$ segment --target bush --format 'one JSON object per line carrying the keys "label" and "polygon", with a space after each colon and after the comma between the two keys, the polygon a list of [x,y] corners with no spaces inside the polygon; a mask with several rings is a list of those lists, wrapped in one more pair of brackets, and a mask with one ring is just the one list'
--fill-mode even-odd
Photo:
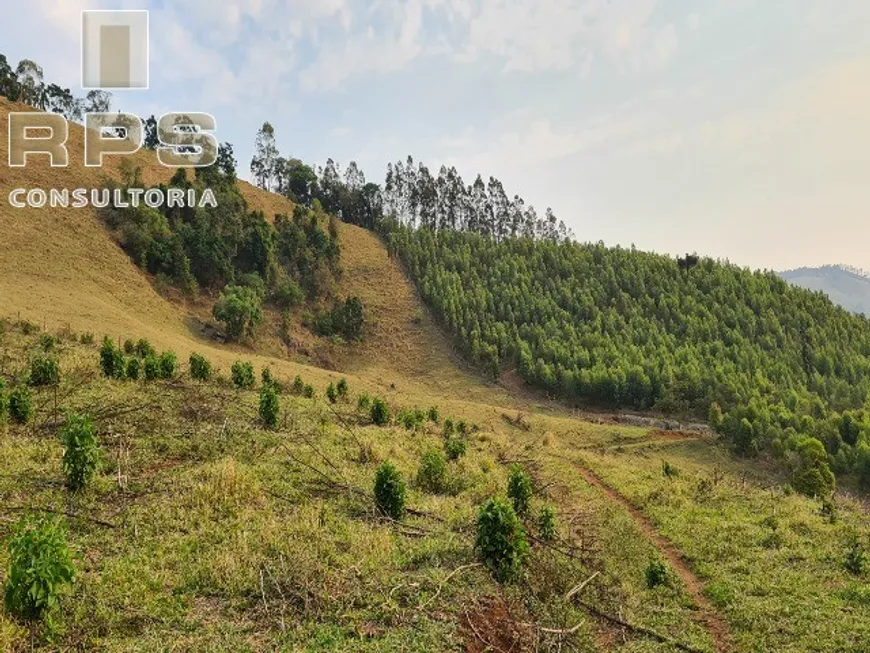
{"label": "bush", "polygon": [[370,411],[371,420],[375,425],[384,426],[388,424],[390,420],[390,410],[386,403],[381,398],[375,398],[372,403]]}
{"label": "bush", "polygon": [[305,389],[305,385],[301,377],[297,375],[294,379],[292,387],[292,390],[295,395],[303,395]]}
{"label": "bush", "polygon": [[463,438],[455,437],[456,436],[448,438],[445,442],[445,453],[448,460],[453,461],[457,460],[466,454],[467,450],[467,446],[466,442]]}
{"label": "bush", "polygon": [[209,361],[201,355],[197,353],[191,353],[189,360],[189,365],[191,377],[196,380],[203,381],[208,381],[212,375],[212,367]]}
{"label": "bush", "polygon": [[124,379],[125,368],[123,355],[119,349],[117,349],[112,340],[107,336],[105,336],[99,352],[101,369],[104,375],[109,378]]}
{"label": "bush", "polygon": [[865,572],[867,568],[867,558],[863,547],[860,542],[854,541],[850,546],[845,556],[843,566],[848,572],[856,576],[862,576]]}
{"label": "bush", "polygon": [[176,374],[177,368],[177,356],[172,351],[167,351],[162,353],[159,359],[160,373],[160,378],[165,379],[171,379]]}
{"label": "bush", "polygon": [[139,379],[141,370],[141,364],[138,358],[133,357],[127,360],[126,365],[125,374],[126,378],[134,381]]}
{"label": "bush", "polygon": [[429,492],[437,494],[442,492],[446,489],[447,483],[447,470],[446,461],[442,453],[436,450],[429,450],[424,455],[422,459],[417,473],[416,480],[419,487]]}
{"label": "bush", "polygon": [[796,446],[797,462],[793,471],[791,483],[796,490],[810,497],[826,497],[832,494],[835,486],[835,479],[828,462],[828,457],[823,444],[816,438],[806,437]]}
{"label": "bush", "polygon": [[507,493],[517,514],[522,517],[528,515],[530,506],[530,501],[532,493],[530,477],[515,463],[510,469]]}
{"label": "bush", "polygon": [[72,557],[67,545],[65,530],[61,522],[53,517],[29,515],[23,518],[16,526],[8,542],[9,565],[4,595],[6,609],[14,616],[31,621],[44,619],[49,627],[53,626],[52,615],[66,586],[74,580],[75,572]]}
{"label": "bush", "polygon": [[60,374],[57,361],[50,358],[38,357],[33,360],[31,364],[28,383],[33,387],[51,386],[59,384],[60,379]]}
{"label": "bush", "polygon": [[252,364],[248,362],[237,361],[233,363],[231,370],[231,378],[235,387],[248,390],[254,388],[255,382],[254,370]]}
{"label": "bush", "polygon": [[653,589],[659,586],[668,584],[669,580],[669,573],[667,567],[663,561],[657,560],[652,560],[647,566],[645,570],[645,581],[648,589]]}
{"label": "bush", "polygon": [[675,478],[679,476],[679,470],[675,467],[671,465],[668,461],[662,460],[662,469],[663,475],[667,478]]}
{"label": "bush", "polygon": [[276,428],[278,424],[280,410],[278,396],[276,389],[273,384],[266,384],[261,388],[260,395],[259,414],[262,421],[265,426],[272,429]]}
{"label": "bush", "polygon": [[12,389],[8,399],[9,413],[14,422],[21,424],[26,424],[33,417],[33,409],[31,397],[29,389],[24,385],[18,385]]}
{"label": "bush", "polygon": [[358,410],[365,413],[370,411],[371,406],[371,400],[370,396],[366,393],[361,393],[358,398],[357,405]]}
{"label": "bush", "polygon": [[401,475],[392,463],[384,462],[377,471],[374,486],[375,504],[382,513],[397,521],[403,518],[405,511],[405,485]]}
{"label": "bush", "polygon": [[149,357],[147,356],[152,356],[156,357],[157,353],[154,347],[150,343],[147,339],[141,338],[137,343],[135,347],[135,351],[138,356],[143,359]]}
{"label": "bush", "polygon": [[123,350],[126,355],[133,355],[136,351],[136,344],[130,339],[124,340]]}
{"label": "bush", "polygon": [[143,365],[144,376],[147,381],[152,381],[158,379],[160,376],[160,364],[159,359],[152,355],[148,355],[144,360]]}
{"label": "bush", "polygon": [[0,377],[0,421],[4,420],[8,409],[9,399],[6,392],[5,387],[5,381]]}
{"label": "bush", "polygon": [[39,340],[39,344],[42,349],[46,352],[50,352],[54,350],[59,342],[58,338],[48,333],[45,333],[40,336]]}
{"label": "bush", "polygon": [[94,434],[94,425],[89,417],[71,413],[67,418],[61,433],[61,442],[64,448],[62,464],[68,488],[73,491],[78,491],[88,485],[97,471],[100,461],[100,454],[98,444]]}
{"label": "bush", "polygon": [[262,300],[257,291],[249,287],[232,285],[228,285],[222,292],[212,311],[214,317],[225,325],[228,337],[232,340],[238,340],[245,335],[249,337],[254,336],[254,330],[262,320]]}
{"label": "bush", "polygon": [[438,424],[440,420],[440,415],[438,407],[434,406],[429,408],[427,415],[428,420],[433,423]]}
{"label": "bush", "polygon": [[548,506],[544,506],[541,510],[538,519],[538,529],[541,539],[545,541],[552,541],[556,539],[557,532],[556,517],[554,511]]}
{"label": "bush", "polygon": [[443,436],[448,439],[452,437],[456,433],[456,429],[453,420],[449,418],[444,421],[443,428]]}
{"label": "bush", "polygon": [[330,403],[336,403],[338,398],[338,394],[335,386],[331,381],[326,390],[326,396]]}
{"label": "bush", "polygon": [[303,396],[311,399],[315,398],[316,394],[315,390],[311,384],[305,384],[303,391]]}
{"label": "bush", "polygon": [[485,565],[499,582],[509,582],[519,577],[528,554],[529,549],[524,528],[511,505],[499,498],[491,498],[481,507],[477,519],[477,531],[475,549]]}
{"label": "bush", "polygon": [[339,379],[339,380],[336,386],[337,393],[339,398],[345,399],[348,394],[348,384],[345,378],[343,377]]}
{"label": "bush", "polygon": [[296,306],[300,304],[304,298],[304,294],[298,284],[294,280],[286,279],[279,283],[273,291],[273,300],[278,307],[284,309],[288,309]]}
{"label": "bush", "polygon": [[88,332],[81,335],[79,340],[82,345],[93,345],[95,341],[95,337],[93,333]]}

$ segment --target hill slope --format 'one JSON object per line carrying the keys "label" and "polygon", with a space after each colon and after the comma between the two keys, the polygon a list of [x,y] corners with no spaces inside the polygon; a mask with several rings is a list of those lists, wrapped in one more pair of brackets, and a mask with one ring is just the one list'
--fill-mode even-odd
{"label": "hill slope", "polygon": [[779,273],[780,277],[796,285],[810,290],[823,292],[835,303],[850,311],[870,316],[870,277],[851,270],[842,266],[830,265],[816,268],[803,267]]}

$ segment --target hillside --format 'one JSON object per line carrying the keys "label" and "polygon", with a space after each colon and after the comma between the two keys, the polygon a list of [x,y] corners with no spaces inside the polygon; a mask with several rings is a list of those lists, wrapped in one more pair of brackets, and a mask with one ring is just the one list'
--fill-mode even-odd
{"label": "hillside", "polygon": [[814,291],[820,291],[824,293],[835,303],[850,311],[870,316],[870,277],[842,266],[829,265],[816,268],[804,267],[778,273],[782,278],[798,286]]}
{"label": "hillside", "polygon": [[[222,345],[201,335],[198,320],[207,319],[214,297],[206,291],[193,298],[164,289],[123,251],[99,216],[82,209],[13,209],[4,203],[9,187],[102,187],[101,173],[81,167],[81,129],[73,127],[71,168],[51,169],[37,159],[25,170],[0,167],[0,585],[10,586],[20,517],[58,519],[76,570],[53,613],[53,627],[0,608],[0,650],[166,650],[262,651],[501,651],[562,650],[649,653],[664,651],[859,651],[870,638],[870,607],[863,571],[843,562],[861,558],[870,534],[863,504],[840,490],[819,500],[794,491],[792,469],[776,458],[736,459],[705,432],[630,425],[616,410],[584,414],[534,393],[503,388],[452,353],[468,346],[451,328],[434,290],[459,284],[426,281],[419,263],[395,237],[389,250],[375,233],[349,224],[337,224],[341,268],[336,295],[361,297],[366,313],[364,339],[347,344],[314,335],[304,325],[303,306],[293,312],[291,349],[278,340],[272,313],[249,344]],[[482,515],[495,512],[515,517],[508,540],[527,542],[526,552],[509,561],[516,578],[500,577],[483,551],[503,546],[476,546]],[[501,337],[500,329],[487,330],[487,318],[502,307],[479,286],[486,264],[498,262],[482,248],[468,281],[475,301],[457,293],[447,304],[458,314],[479,318],[481,340]],[[145,370],[156,359],[111,347],[110,371],[123,364],[125,378],[107,377],[102,335],[116,342],[146,338],[158,351],[173,350],[179,361],[158,378],[134,378],[127,370]],[[67,453],[85,446],[69,439],[73,413],[89,416],[100,465],[81,489],[72,486]],[[406,511],[394,519],[377,503],[376,480],[389,461],[404,483]],[[291,202],[241,182],[237,186],[249,205],[272,218],[294,210]],[[166,182],[171,176],[145,151],[134,157],[146,183]],[[237,359],[253,363],[254,387],[236,387],[229,368]],[[194,379],[190,353],[202,354],[213,369],[208,379]],[[557,260],[551,259],[550,281],[534,288],[542,302],[559,278]],[[553,323],[544,311],[528,319],[529,329],[549,329]],[[325,393],[342,376],[347,391],[333,403]],[[387,417],[376,421],[372,397],[384,399]],[[0,100],[0,134],[10,109],[24,109]],[[294,389],[295,376],[311,386],[311,397]],[[798,452],[788,452],[797,472],[806,471]],[[517,270],[532,270],[540,259],[530,255]],[[471,265],[471,249],[456,248],[465,265]],[[114,164],[104,172],[118,182],[122,173]],[[57,378],[38,381],[52,366],[57,364]],[[281,386],[261,380],[265,368]],[[450,258],[428,261],[437,270]]]}

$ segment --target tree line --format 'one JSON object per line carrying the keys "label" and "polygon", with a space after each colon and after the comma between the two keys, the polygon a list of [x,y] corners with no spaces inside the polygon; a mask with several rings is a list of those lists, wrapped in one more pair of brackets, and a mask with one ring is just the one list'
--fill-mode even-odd
{"label": "tree line", "polygon": [[385,215],[391,215],[403,224],[430,230],[457,230],[475,233],[501,241],[508,238],[521,237],[558,241],[572,238],[570,231],[549,207],[542,216],[520,196],[509,197],[500,181],[492,176],[486,183],[479,173],[472,184],[467,184],[454,167],[442,167],[434,175],[427,166],[408,156],[406,160],[388,164],[383,185],[368,181],[356,162],[351,161],[343,172],[338,164],[330,158],[324,166],[316,169],[297,158],[284,158],[277,148],[274,127],[267,121],[256,134],[254,155],[250,167],[252,178],[259,187],[281,194],[295,202],[309,206],[316,199],[328,213],[336,215],[346,222],[374,230]]}

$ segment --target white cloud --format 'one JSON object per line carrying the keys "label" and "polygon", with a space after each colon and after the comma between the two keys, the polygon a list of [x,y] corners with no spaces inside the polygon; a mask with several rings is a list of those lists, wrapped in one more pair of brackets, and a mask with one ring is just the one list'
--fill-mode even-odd
{"label": "white cloud", "polygon": [[695,31],[699,28],[700,24],[700,16],[697,12],[693,12],[687,16],[686,23],[690,30]]}

